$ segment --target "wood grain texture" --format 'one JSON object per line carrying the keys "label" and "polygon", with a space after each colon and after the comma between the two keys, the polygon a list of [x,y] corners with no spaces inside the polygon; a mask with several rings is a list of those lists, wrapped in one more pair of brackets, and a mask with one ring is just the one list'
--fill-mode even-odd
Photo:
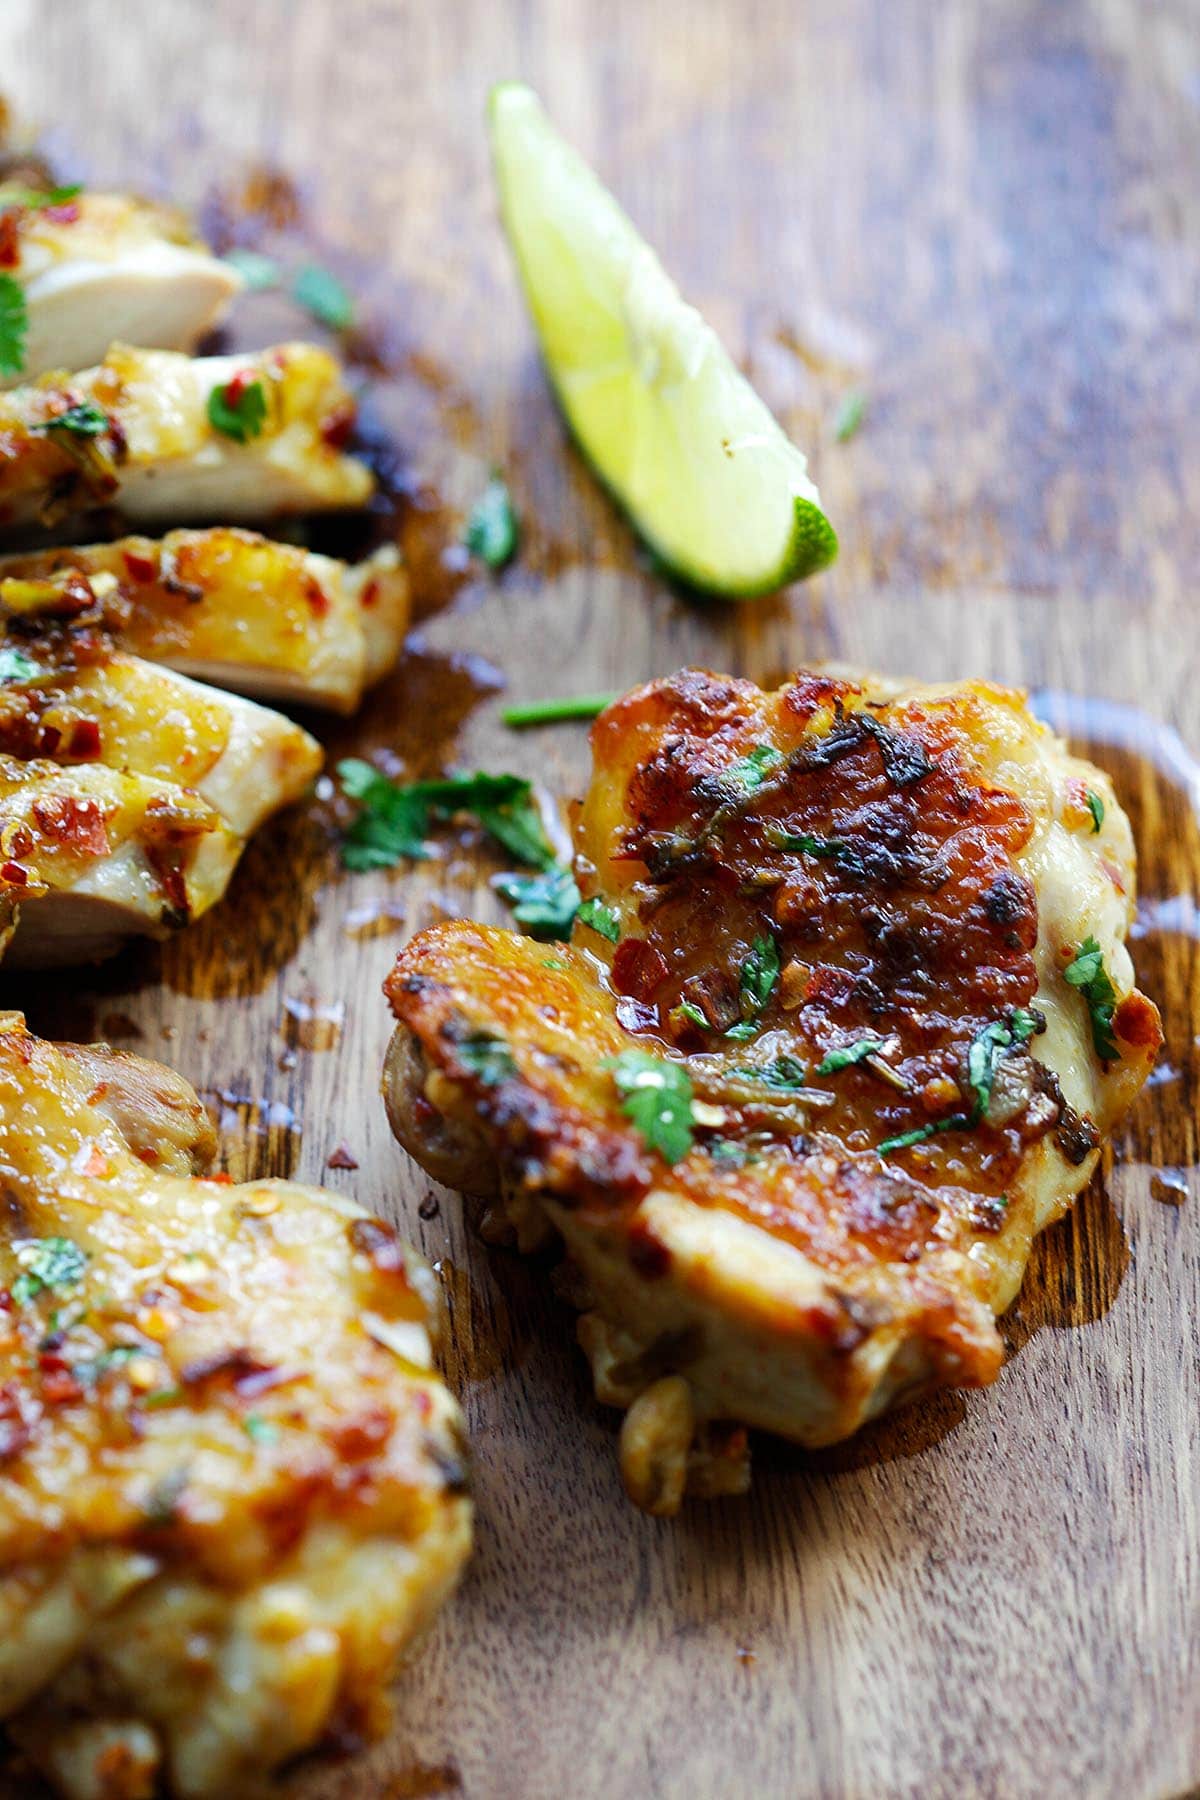
{"label": "wood grain texture", "polygon": [[[494,460],[506,470],[527,526],[523,557],[500,582],[474,581],[421,629],[421,653],[330,746],[397,745],[413,759],[517,768],[566,796],[587,778],[581,727],[514,737],[472,682],[472,654],[500,666],[515,698],[627,685],[690,660],[766,679],[805,659],[834,658],[936,678],[980,674],[1140,708],[1200,744],[1193,582],[1200,571],[1200,22],[1190,0],[790,0],[155,0],[6,0],[0,82],[25,116],[45,122],[67,169],[208,204],[264,163],[295,178],[304,208],[298,239],[344,270],[394,351],[371,408],[445,504],[425,524],[450,532]],[[167,1058],[222,1102],[228,1167],[327,1180],[391,1216],[444,1267],[453,1319],[448,1372],[465,1401],[477,1459],[478,1551],[464,1587],[402,1683],[394,1736],[358,1762],[301,1770],[289,1791],[307,1800],[459,1791],[473,1797],[801,1795],[816,1800],[1066,1795],[1165,1800],[1200,1783],[1200,1490],[1196,1137],[1200,964],[1193,930],[1200,850],[1186,763],[1134,714],[1061,708],[1058,717],[1112,768],[1140,835],[1146,909],[1137,954],[1143,987],[1163,1005],[1169,1059],[1089,1195],[1041,1244],[1009,1332],[1018,1354],[992,1391],[937,1400],[818,1457],[760,1443],[752,1495],[656,1524],[626,1507],[615,1472],[615,1417],[597,1406],[544,1272],[478,1246],[457,1197],[432,1191],[391,1142],[376,1088],[388,1026],[378,987],[404,934],[449,910],[500,918],[484,855],[373,877],[339,877],[320,821],[291,815],[252,847],[223,908],[170,947],[14,993],[47,1032],[109,1036]],[[481,117],[488,84],[511,73],[533,80],[803,445],[843,539],[842,560],[818,582],[744,611],[685,603],[641,566],[626,530],[568,450],[546,393],[495,218]],[[335,1050],[289,1048],[288,999],[346,1008]],[[837,401],[856,385],[869,393],[868,422],[849,444],[833,440]],[[239,342],[279,330],[281,302],[245,305]],[[379,903],[404,913],[390,932],[364,936],[352,913]],[[1152,1172],[1166,1164],[1190,1198],[1168,1207]],[[360,1168],[329,1174],[325,1159],[344,1140]]]}

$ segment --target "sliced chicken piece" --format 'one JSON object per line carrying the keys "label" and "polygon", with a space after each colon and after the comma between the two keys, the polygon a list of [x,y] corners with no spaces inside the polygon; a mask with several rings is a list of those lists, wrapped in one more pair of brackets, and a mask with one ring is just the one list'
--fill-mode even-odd
{"label": "sliced chicken piece", "polygon": [[349,714],[359,705],[365,688],[394,667],[409,621],[409,585],[397,552],[388,546],[357,567],[272,541],[242,528],[173,531],[161,540],[130,536],[117,542],[0,558],[0,617],[83,618],[138,655],[196,677],[265,698],[306,703]]}
{"label": "sliced chicken piece", "polygon": [[626,1488],[650,1512],[673,1513],[684,1491],[735,1491],[747,1482],[744,1425],[763,1427],[810,1446],[832,1443],[901,1399],[994,1379],[1004,1358],[994,1319],[1016,1296],[1034,1235],[1060,1216],[1094,1171],[1102,1143],[1145,1082],[1161,1041],[1157,1009],[1137,991],[1125,942],[1134,905],[1134,844],[1109,782],[1033,719],[1021,695],[980,684],[922,689],[801,674],[777,692],[693,670],[633,692],[602,715],[592,732],[596,775],[576,822],[577,878],[591,900],[565,950],[462,921],[424,930],[402,952],[386,988],[399,1023],[384,1082],[398,1138],[436,1178],[501,1196],[489,1219],[529,1248],[555,1232],[565,1242],[587,1310],[579,1328],[601,1399],[629,1409],[620,1444]]}
{"label": "sliced chicken piece", "polygon": [[243,281],[231,266],[215,257],[176,209],[118,194],[81,192],[54,206],[23,190],[0,187],[0,244],[4,269],[23,289],[28,325],[21,375],[1,382],[0,387],[31,379],[51,369],[82,368],[101,360],[114,340],[168,350],[191,351],[203,335],[219,323]]}
{"label": "sliced chicken piece", "polygon": [[0,654],[0,893],[12,893],[21,923],[9,956],[23,966],[91,959],[111,952],[126,935],[161,935],[196,918],[222,896],[245,841],[272,813],[299,798],[321,768],[321,748],[303,728],[254,702],[201,685],[176,672],[115,650],[85,597],[82,612],[9,614]]}
{"label": "sliced chicken piece", "polygon": [[51,375],[0,396],[0,526],[57,522],[98,507],[117,506],[130,521],[152,523],[220,518],[237,522],[302,512],[355,507],[368,500],[374,485],[366,465],[342,452],[356,413],[336,359],[316,346],[296,342],[255,353],[201,359],[114,344],[99,365],[77,374]]}
{"label": "sliced chicken piece", "polygon": [[244,844],[214,809],[195,793],[145,775],[131,775],[95,763],[66,768],[42,758],[27,762],[0,756],[0,902],[9,927],[8,967],[47,967],[97,960],[115,953],[130,936],[164,937],[198,918],[223,896]]}
{"label": "sliced chicken piece", "polygon": [[[68,1800],[168,1792],[181,1800],[226,1800],[261,1792],[271,1769],[324,1741],[345,1742],[382,1728],[395,1663],[451,1590],[471,1545],[462,1418],[431,1363],[438,1288],[429,1270],[383,1223],[337,1195],[278,1181],[236,1186],[175,1172],[206,1155],[210,1132],[194,1097],[169,1072],[92,1052],[66,1052],[28,1035],[18,1014],[0,1020],[0,1137],[6,1196],[0,1255],[5,1301],[0,1347],[0,1709],[10,1737]],[[148,1167],[151,1119],[136,1120],[138,1090],[169,1095],[177,1118],[170,1167]]]}

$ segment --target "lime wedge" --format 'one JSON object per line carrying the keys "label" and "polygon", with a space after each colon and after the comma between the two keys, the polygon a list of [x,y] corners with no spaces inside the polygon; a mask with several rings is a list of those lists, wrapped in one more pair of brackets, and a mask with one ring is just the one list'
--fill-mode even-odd
{"label": "lime wedge", "polygon": [[492,146],[503,216],[547,369],[567,422],[589,462],[665,566],[691,586],[726,598],[764,595],[831,562],[838,543],[800,453],[729,358],[712,329],[686,302],[612,196],[555,130],[532,89],[512,82],[494,88],[490,100]]}

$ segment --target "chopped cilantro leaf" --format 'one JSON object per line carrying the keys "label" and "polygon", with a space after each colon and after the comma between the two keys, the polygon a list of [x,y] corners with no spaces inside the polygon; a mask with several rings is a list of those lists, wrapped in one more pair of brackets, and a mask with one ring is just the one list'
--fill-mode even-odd
{"label": "chopped cilantro leaf", "polygon": [[867,406],[866,396],[862,390],[853,389],[844,396],[838,408],[834,424],[834,434],[837,441],[843,443],[849,441],[859,430],[866,416]]}
{"label": "chopped cilantro leaf", "polygon": [[272,1443],[278,1441],[280,1434],[278,1426],[273,1422],[257,1414],[252,1413],[246,1415],[243,1420],[243,1428],[247,1436],[257,1443]]}
{"label": "chopped cilantro leaf", "polygon": [[56,1235],[37,1240],[28,1240],[16,1246],[16,1256],[20,1271],[12,1284],[11,1293],[16,1304],[25,1305],[45,1290],[56,1290],[76,1285],[82,1279],[87,1263],[87,1254],[68,1238]]}
{"label": "chopped cilantro leaf", "polygon": [[1101,831],[1105,814],[1104,800],[1094,791],[1088,788],[1085,793],[1085,801],[1093,822],[1092,827],[1093,834],[1097,834]]}
{"label": "chopped cilantro leaf", "polygon": [[756,747],[723,772],[723,781],[736,785],[742,792],[753,793],[761,786],[771,768],[782,760],[781,754],[773,745],[763,744]]}
{"label": "chopped cilantro leaf", "polygon": [[568,939],[580,901],[579,889],[569,868],[558,866],[531,876],[509,875],[496,878],[494,886],[512,906],[515,921],[535,939]]}
{"label": "chopped cilantro leaf", "polygon": [[277,286],[280,279],[279,267],[273,259],[253,249],[236,247],[227,251],[223,260],[240,274],[248,291],[265,291]]}
{"label": "chopped cilantro leaf", "polygon": [[465,527],[463,541],[468,550],[496,572],[506,566],[516,553],[519,536],[518,520],[507,486],[500,477],[494,475],[475,504]]}
{"label": "chopped cilantro leaf", "polygon": [[582,902],[578,910],[577,920],[611,942],[616,943],[620,940],[620,921],[617,909],[608,905],[600,897],[592,896]]}
{"label": "chopped cilantro leaf", "polygon": [[968,1078],[975,1100],[973,1124],[983,1118],[990,1102],[998,1063],[1004,1051],[1029,1039],[1041,1026],[1040,1016],[1027,1009],[1016,1009],[1006,1021],[994,1021],[985,1026],[973,1039],[968,1052]]}
{"label": "chopped cilantro leaf", "polygon": [[476,1076],[482,1086],[493,1087],[517,1075],[517,1067],[508,1044],[498,1035],[480,1030],[471,1033],[456,1045],[457,1055],[468,1070]]}
{"label": "chopped cilantro leaf", "polygon": [[345,330],[353,323],[355,314],[354,301],[342,283],[329,271],[313,264],[299,269],[293,280],[291,291],[293,299],[321,323],[335,331]]}
{"label": "chopped cilantro leaf", "polygon": [[670,1018],[677,1023],[686,1023],[703,1030],[710,1029],[709,1021],[701,1008],[691,1001],[684,999],[671,1009]]}
{"label": "chopped cilantro leaf", "polygon": [[683,1066],[638,1050],[628,1050],[607,1062],[622,1100],[622,1109],[648,1145],[659,1152],[668,1163],[675,1164],[684,1158],[692,1148],[694,1128],[691,1081]]}
{"label": "chopped cilantro leaf", "polygon": [[555,851],[547,838],[529,780],[509,774],[492,775],[482,772],[398,785],[360,759],[348,759],[337,766],[343,789],[350,798],[360,801],[362,809],[345,834],[341,854],[346,867],[357,870],[392,866],[403,857],[418,859],[429,856],[427,841],[432,823],[459,812],[473,814],[483,829],[522,864],[550,871],[558,864]]}
{"label": "chopped cilantro leaf", "polygon": [[266,396],[262,382],[258,380],[244,381],[236,375],[228,384],[213,386],[207,401],[207,417],[213,428],[243,445],[262,433],[267,414]]}
{"label": "chopped cilantro leaf", "polygon": [[765,1009],[779,979],[781,965],[778,947],[774,937],[767,932],[756,937],[742,970],[740,984],[740,1003],[743,1014],[747,1019],[755,1017]]}
{"label": "chopped cilantro leaf", "polygon": [[107,413],[90,401],[84,401],[43,422],[34,428],[42,432],[66,431],[82,437],[94,437],[102,435],[111,429],[111,421]]}
{"label": "chopped cilantro leaf", "polygon": [[45,678],[48,672],[21,650],[9,645],[0,645],[0,684],[17,683],[29,683]]}
{"label": "chopped cilantro leaf", "polygon": [[818,1075],[828,1075],[857,1064],[882,1051],[883,1041],[874,1037],[866,1037],[850,1045],[835,1049],[827,1053],[814,1072]]}
{"label": "chopped cilantro leaf", "polygon": [[83,190],[81,182],[65,186],[58,186],[45,190],[23,189],[8,189],[0,192],[0,206],[20,206],[28,210],[40,210],[67,205],[81,194]]}
{"label": "chopped cilantro leaf", "polygon": [[808,1078],[808,1070],[797,1059],[785,1054],[766,1064],[740,1066],[733,1072],[775,1090],[786,1091],[797,1090],[805,1086]]}
{"label": "chopped cilantro leaf", "polygon": [[20,375],[25,365],[25,345],[28,327],[28,316],[23,289],[13,276],[0,272],[0,376]]}
{"label": "chopped cilantro leaf", "polygon": [[1104,1061],[1118,1060],[1120,1053],[1112,1028],[1116,1002],[1116,992],[1104,967],[1102,950],[1093,936],[1088,936],[1064,971],[1065,980],[1080,991],[1088,1007],[1094,1047],[1097,1055]]}

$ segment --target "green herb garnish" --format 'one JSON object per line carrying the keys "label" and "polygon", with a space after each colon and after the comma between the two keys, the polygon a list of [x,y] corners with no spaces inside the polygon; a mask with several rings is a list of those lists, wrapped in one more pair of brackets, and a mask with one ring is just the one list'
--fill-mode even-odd
{"label": "green herb garnish", "polygon": [[729,1028],[724,1035],[736,1041],[744,1041],[756,1033],[760,1016],[768,1004],[779,978],[781,965],[778,947],[773,936],[765,933],[756,937],[742,969],[740,983],[740,1008],[743,1016],[741,1022]]}
{"label": "green herb garnish", "polygon": [[0,273],[0,375],[9,376],[20,374],[25,365],[25,348],[28,325],[28,314],[23,290],[15,278],[6,273]]}
{"label": "green herb garnish", "polygon": [[266,395],[261,381],[255,380],[243,383],[236,375],[228,384],[214,386],[209,395],[206,409],[209,422],[216,430],[242,444],[261,434],[267,415]]}
{"label": "green herb garnish", "polygon": [[575,720],[588,720],[596,717],[619,696],[614,692],[538,701],[509,707],[501,711],[502,723],[514,729]]}
{"label": "green herb garnish", "polygon": [[279,285],[280,273],[278,264],[271,258],[257,251],[247,248],[235,247],[226,252],[223,260],[240,274],[248,291],[266,291]]}
{"label": "green herb garnish", "polygon": [[308,265],[298,271],[292,281],[291,297],[321,323],[335,331],[345,330],[354,322],[355,312],[354,301],[340,280],[327,270],[315,265]]}
{"label": "green herb garnish", "polygon": [[1064,971],[1065,980],[1080,991],[1088,1007],[1094,1047],[1097,1055],[1104,1061],[1117,1060],[1121,1054],[1112,1030],[1116,999],[1116,992],[1104,967],[1102,950],[1093,936],[1088,936]]}
{"label": "green herb garnish", "polygon": [[773,823],[768,823],[764,829],[765,838],[773,847],[783,850],[797,852],[823,859],[835,859],[843,855],[848,847],[844,841],[820,837],[806,833],[792,833]]}
{"label": "green herb garnish", "polygon": [[1027,1009],[1016,1009],[1006,1022],[993,1022],[984,1027],[973,1040],[968,1050],[968,1078],[975,1100],[973,1123],[977,1123],[986,1113],[989,1105],[997,1067],[1004,1051],[1016,1044],[1025,1043],[1044,1024],[1039,1015]]}
{"label": "green herb garnish", "polygon": [[66,205],[79,196],[83,189],[81,182],[72,185],[54,187],[48,190],[14,189],[0,191],[0,207],[17,206],[34,211]]}
{"label": "green herb garnish", "polygon": [[422,859],[429,856],[428,839],[432,824],[461,812],[472,814],[485,831],[522,864],[546,870],[556,867],[557,857],[547,838],[529,780],[509,774],[492,775],[482,772],[405,784],[394,783],[361,759],[347,759],[337,766],[344,793],[361,803],[362,810],[346,832],[341,849],[344,866],[354,870],[391,867],[403,858]]}
{"label": "green herb garnish", "polygon": [[1093,834],[1097,834],[1101,831],[1105,814],[1104,800],[1094,791],[1088,788],[1085,792],[1085,801],[1093,822],[1092,828]]}
{"label": "green herb garnish", "polygon": [[87,438],[101,436],[111,429],[111,421],[108,415],[91,401],[85,401],[67,408],[64,412],[46,420],[34,428],[42,432],[65,431]]}
{"label": "green herb garnish", "polygon": [[969,1115],[957,1114],[944,1119],[886,1139],[877,1147],[879,1156],[884,1157],[891,1153],[923,1142],[942,1132],[969,1128],[973,1122]]}
{"label": "green herb garnish", "polygon": [[510,1049],[504,1039],[492,1033],[476,1031],[459,1041],[455,1047],[459,1059],[484,1087],[493,1087],[515,1076],[518,1071]]}
{"label": "green herb garnish", "polygon": [[807,1084],[808,1074],[806,1067],[790,1055],[784,1054],[767,1064],[739,1066],[733,1072],[767,1087],[781,1091],[794,1091],[802,1088]]}
{"label": "green herb garnish", "polygon": [[819,1076],[835,1073],[847,1067],[861,1063],[871,1056],[879,1054],[883,1048],[883,1041],[874,1037],[866,1037],[850,1045],[829,1051],[814,1071]]}
{"label": "green herb garnish", "polygon": [[529,876],[511,875],[498,877],[493,885],[512,906],[514,919],[530,935],[538,939],[568,939],[580,901],[579,889],[569,868],[557,866],[549,870]]}
{"label": "green herb garnish", "polygon": [[692,1149],[694,1128],[691,1081],[682,1065],[636,1050],[628,1050],[607,1062],[622,1098],[622,1109],[648,1145],[660,1153],[672,1165],[683,1159]]}
{"label": "green herb garnish", "polygon": [[17,1247],[16,1255],[20,1270],[11,1287],[12,1298],[19,1305],[26,1305],[44,1291],[60,1289],[76,1285],[82,1278],[87,1264],[87,1255],[70,1239],[60,1236],[50,1236],[40,1240],[27,1241]]}
{"label": "green herb garnish", "polygon": [[1025,1042],[1045,1026],[1041,1016],[1030,1009],[1018,1008],[1011,1013],[1006,1021],[994,1021],[983,1027],[974,1037],[968,1051],[968,1079],[975,1099],[970,1113],[956,1113],[944,1119],[885,1140],[877,1147],[880,1157],[922,1142],[940,1133],[953,1130],[972,1130],[983,1120],[990,1102],[997,1066],[1004,1052],[1014,1046]]}
{"label": "green herb garnish", "polygon": [[498,571],[507,565],[516,553],[519,537],[518,519],[507,486],[499,476],[494,475],[473,508],[464,530],[463,541],[469,551],[492,569]]}
{"label": "green herb garnish", "polygon": [[610,906],[596,895],[582,901],[577,914],[578,921],[587,926],[612,943],[617,943],[620,938],[620,917],[616,908]]}
{"label": "green herb garnish", "polygon": [[756,747],[722,773],[722,780],[727,783],[734,783],[743,793],[753,793],[761,786],[771,768],[782,760],[781,754],[773,745],[763,744]]}
{"label": "green herb garnish", "polygon": [[0,685],[12,683],[29,683],[46,678],[48,672],[24,652],[9,645],[2,645],[0,649]]}
{"label": "green herb garnish", "polygon": [[669,1016],[673,1022],[690,1024],[702,1030],[710,1029],[709,1021],[701,1008],[691,1001],[684,999],[672,1008]]}
{"label": "green herb garnish", "polygon": [[280,1434],[279,1427],[273,1422],[257,1414],[246,1414],[243,1420],[243,1428],[247,1436],[256,1443],[272,1443],[278,1441]]}
{"label": "green herb garnish", "polygon": [[847,393],[843,398],[838,408],[834,424],[834,434],[837,441],[843,443],[849,441],[859,430],[865,418],[867,409],[867,398],[862,390],[855,389]]}

